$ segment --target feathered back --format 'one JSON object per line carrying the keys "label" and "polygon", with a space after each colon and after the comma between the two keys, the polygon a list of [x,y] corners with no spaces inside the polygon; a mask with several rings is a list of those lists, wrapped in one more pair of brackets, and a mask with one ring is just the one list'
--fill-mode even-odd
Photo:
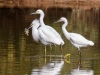
{"label": "feathered back", "polygon": [[32,29],[32,35],[33,39],[37,42],[39,41],[39,36],[38,29],[40,25],[39,21],[40,20],[36,19],[31,23],[33,24]]}
{"label": "feathered back", "polygon": [[36,20],[33,20],[32,24],[35,24],[40,23],[38,19],[34,19]]}

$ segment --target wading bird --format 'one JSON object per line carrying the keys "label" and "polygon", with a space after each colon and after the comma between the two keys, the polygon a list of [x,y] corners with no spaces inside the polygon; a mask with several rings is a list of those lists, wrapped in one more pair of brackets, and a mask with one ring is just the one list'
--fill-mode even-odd
{"label": "wading bird", "polygon": [[[55,44],[53,45],[62,45],[60,46],[64,45],[64,42],[60,35],[56,30],[49,26],[44,24],[44,20],[43,22],[44,16],[44,12],[40,9],[39,8],[36,12],[30,13],[33,14],[40,14],[40,19],[39,17],[40,25],[40,26],[38,30],[40,38],[41,38],[41,42],[46,46],[47,45]],[[45,50],[46,52],[46,48],[45,46]]]}
{"label": "wading bird", "polygon": [[39,20],[37,19],[33,20],[33,21],[28,29],[32,27],[32,36],[34,40],[34,41],[39,42],[37,41],[41,40],[39,36],[38,30],[40,26]]}
{"label": "wading bird", "polygon": [[76,33],[69,33],[66,29],[67,24],[68,26],[68,22],[66,18],[64,17],[62,17],[57,21],[54,23],[60,22],[64,22],[64,24],[62,26],[62,30],[65,36],[71,43],[72,44],[76,47],[78,48],[78,51],[80,55],[80,47],[82,47],[93,46],[94,44],[92,41],[88,40],[81,35]]}

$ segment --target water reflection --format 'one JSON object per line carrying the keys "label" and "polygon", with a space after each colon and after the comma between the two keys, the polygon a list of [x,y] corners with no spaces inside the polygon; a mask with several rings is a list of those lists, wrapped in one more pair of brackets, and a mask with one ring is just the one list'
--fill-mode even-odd
{"label": "water reflection", "polygon": [[72,70],[70,75],[94,75],[94,74],[93,70],[83,70],[80,68],[80,64],[79,62],[78,67],[79,68],[75,69]]}
{"label": "water reflection", "polygon": [[42,66],[40,69],[36,68],[32,70],[32,74],[30,75],[56,75],[60,74],[60,72],[64,64],[64,61],[62,60],[53,60],[48,63]]}
{"label": "water reflection", "polygon": [[[65,42],[65,44],[63,47],[63,51],[64,55],[68,53],[72,54],[71,55],[70,60],[70,64],[64,63],[64,61],[56,60],[49,60],[49,57],[46,57],[46,64],[45,62],[45,58],[42,58],[43,55],[44,57],[44,47],[42,44],[34,42],[30,32],[29,35],[30,36],[26,36],[24,32],[24,29],[29,26],[33,19],[40,17],[37,15],[32,16],[28,15],[32,12],[33,12],[39,8],[33,8],[21,9],[17,8],[13,9],[1,8],[0,11],[0,75],[7,75],[5,74],[14,75],[23,75],[28,74],[26,75],[31,75],[31,73],[35,74],[36,73],[40,73],[44,71],[40,69],[48,68],[48,71],[50,68],[50,72],[52,71],[51,69],[59,67],[59,69],[55,69],[58,71],[54,71],[58,74],[59,72],[59,75],[65,75],[70,74],[71,71],[74,72],[72,70],[78,68],[75,66],[79,58],[79,57],[77,54],[77,49],[71,45],[69,41],[67,40],[66,39],[62,33],[61,26],[61,24],[55,24],[57,25],[51,24],[63,16],[67,18],[69,22],[69,24],[67,30],[70,32],[75,32],[81,34],[86,37],[86,38],[94,41],[95,45],[96,46],[86,48],[82,48],[82,59],[84,59],[84,61],[82,61],[82,68],[78,69],[81,70],[92,70],[94,71],[94,75],[100,75],[100,33],[100,8],[93,8],[89,10],[81,9],[64,8],[52,7],[53,8],[49,8],[46,10],[42,9],[44,10],[46,14],[44,19],[45,23],[50,25],[58,31],[61,35]],[[56,55],[60,55],[60,48],[58,45],[55,50],[52,47],[51,54],[54,55],[55,55],[55,51],[56,49]],[[50,48],[51,47],[47,46],[47,55],[49,55],[50,53]],[[35,69],[39,71],[37,71],[35,73]],[[52,65],[53,67],[50,66]]]}
{"label": "water reflection", "polygon": [[82,70],[76,69],[72,71],[71,74],[72,75],[93,75],[93,71],[91,70]]}

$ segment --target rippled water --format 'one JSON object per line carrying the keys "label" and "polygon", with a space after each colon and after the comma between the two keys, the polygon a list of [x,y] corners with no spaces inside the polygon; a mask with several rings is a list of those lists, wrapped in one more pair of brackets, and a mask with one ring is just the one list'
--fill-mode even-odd
{"label": "rippled water", "polygon": [[[28,8],[24,9],[16,8],[11,9],[7,8],[1,8],[0,11],[0,75],[84,75],[82,74],[89,75],[100,75],[100,46],[99,48],[100,29],[99,24],[100,26],[100,8],[92,8],[88,10],[82,9],[62,8],[57,8],[53,7],[46,10],[44,9],[42,9],[45,13],[44,23],[49,25],[56,29],[61,35],[65,42],[65,44],[63,47],[63,55],[70,54],[70,58],[66,59],[63,59],[61,55],[60,46],[56,46],[56,49],[53,45],[52,48],[52,50],[50,50],[50,46],[47,46],[47,54],[48,55],[44,56],[44,46],[40,43],[36,43],[33,39],[31,33],[31,29],[29,35],[30,36],[26,36],[24,32],[24,29],[30,25],[32,21],[36,18],[39,18],[39,15],[30,15],[30,13],[35,11],[39,8]],[[62,23],[52,24],[56,21],[63,16],[67,18],[69,23],[66,29],[70,32],[73,32],[81,34],[88,39],[92,40],[92,41],[96,44],[92,47],[81,48],[82,54],[81,59],[80,56],[78,54],[77,48],[74,47],[64,36],[61,29]]]}

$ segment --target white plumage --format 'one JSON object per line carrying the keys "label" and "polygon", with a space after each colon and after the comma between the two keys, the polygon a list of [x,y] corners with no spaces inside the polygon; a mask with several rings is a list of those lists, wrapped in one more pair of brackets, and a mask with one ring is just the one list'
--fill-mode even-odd
{"label": "white plumage", "polygon": [[37,19],[36,19],[31,23],[32,31],[32,36],[35,41],[38,42],[40,39],[38,31],[38,29],[40,26],[39,20]]}
{"label": "white plumage", "polygon": [[65,36],[74,46],[78,48],[78,51],[80,51],[80,47],[82,47],[93,46],[94,44],[92,41],[88,40],[81,35],[76,33],[69,33],[66,29],[67,24],[68,26],[68,22],[66,18],[64,17],[60,18],[57,22],[54,23],[60,22],[64,22],[63,27],[62,25],[62,30]]}
{"label": "white plumage", "polygon": [[33,14],[40,14],[40,19],[39,19],[41,27],[40,26],[38,30],[41,41],[44,45],[52,44],[59,45],[63,45],[64,43],[63,39],[61,37],[58,32],[51,27],[47,25],[45,25],[43,20],[44,16],[44,12],[42,10],[38,9],[35,13],[30,13]]}

